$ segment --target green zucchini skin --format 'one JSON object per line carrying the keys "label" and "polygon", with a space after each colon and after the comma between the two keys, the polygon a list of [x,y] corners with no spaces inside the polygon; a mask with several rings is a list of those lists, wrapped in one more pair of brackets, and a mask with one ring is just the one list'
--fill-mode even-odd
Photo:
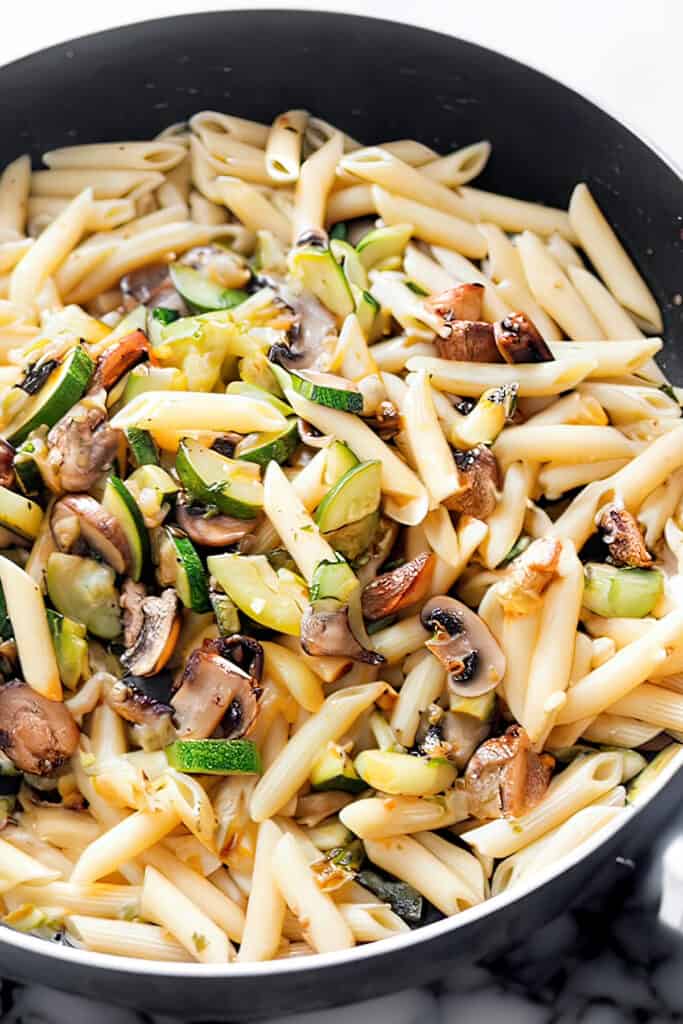
{"label": "green zucchini skin", "polygon": [[166,748],[166,753],[170,766],[180,771],[188,773],[223,775],[244,774],[261,774],[261,758],[258,750],[252,741],[245,739],[226,740],[222,739],[198,739],[194,740],[178,740]]}
{"label": "green zucchini skin", "polygon": [[6,431],[6,439],[15,447],[21,444],[33,430],[40,426],[52,427],[82,398],[94,371],[94,362],[81,346],[76,346],[53,372],[40,389],[30,399],[27,405],[9,425]]}
{"label": "green zucchini skin", "polygon": [[362,412],[363,406],[363,395],[357,388],[344,378],[332,375],[303,370],[289,370],[293,390],[303,397],[320,405],[341,411],[358,414]]}
{"label": "green zucchini skin", "polygon": [[171,279],[175,288],[185,300],[193,313],[202,313],[225,309],[230,309],[242,303],[248,297],[248,293],[240,289],[234,289],[226,288],[213,281],[206,275],[190,266],[180,263],[171,263],[169,270]]}

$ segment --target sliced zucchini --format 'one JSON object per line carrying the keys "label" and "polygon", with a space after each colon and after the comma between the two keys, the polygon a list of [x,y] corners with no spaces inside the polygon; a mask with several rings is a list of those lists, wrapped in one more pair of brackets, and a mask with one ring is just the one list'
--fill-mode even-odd
{"label": "sliced zucchini", "polygon": [[210,588],[209,595],[211,604],[217,623],[220,635],[223,636],[229,636],[240,632],[240,622],[237,608],[228,595],[214,589]]}
{"label": "sliced zucchini", "polygon": [[159,306],[154,308],[151,315],[152,319],[160,323],[165,326],[173,322],[179,318],[180,314],[177,310]]}
{"label": "sliced zucchini", "polygon": [[360,289],[367,289],[369,284],[367,272],[361,261],[355,248],[346,241],[332,239],[330,243],[330,248],[337,262],[341,264],[347,280],[351,286],[355,286]]}
{"label": "sliced zucchini", "polygon": [[113,639],[121,633],[121,617],[118,592],[115,586],[115,572],[111,567],[93,559],[55,552],[48,559],[46,577],[48,595],[55,608],[65,617],[83,624],[91,633],[105,639]]}
{"label": "sliced zucchini", "polygon": [[378,460],[357,464],[348,470],[336,483],[324,498],[316,510],[314,518],[321,532],[326,533],[337,530],[350,523],[356,522],[377,511],[381,500],[381,484],[382,466]]}
{"label": "sliced zucchini", "polygon": [[135,466],[138,467],[149,465],[159,465],[159,454],[158,449],[150,433],[143,429],[136,427],[127,427],[124,431],[125,436],[130,449],[131,458]]}
{"label": "sliced zucchini", "polygon": [[363,412],[363,397],[357,386],[352,382],[343,377],[311,370],[290,370],[289,374],[294,391],[306,398],[321,405],[346,412],[357,413]]}
{"label": "sliced zucchini", "polygon": [[419,892],[406,882],[393,879],[387,879],[370,870],[362,870],[357,874],[357,879],[360,884],[371,891],[382,901],[388,903],[393,911],[407,923],[412,924],[420,924],[423,910],[423,899]]}
{"label": "sliced zucchini", "polygon": [[450,710],[460,714],[464,714],[477,719],[483,722],[489,721],[493,716],[496,706],[496,699],[495,690],[478,697],[462,697],[455,694],[451,695]]}
{"label": "sliced zucchini", "polygon": [[81,346],[76,346],[54,370],[36,393],[31,396],[5,430],[5,437],[15,447],[25,440],[30,432],[41,425],[51,428],[76,404],[85,392],[94,370],[94,362]]}
{"label": "sliced zucchini", "polygon": [[275,461],[281,464],[287,461],[300,442],[296,417],[290,416],[287,421],[287,425],[279,432],[269,433],[263,432],[246,435],[236,446],[234,452],[235,458],[265,466],[271,461]]}
{"label": "sliced zucchini", "polygon": [[328,743],[327,747],[322,751],[312,763],[310,775],[311,787],[316,790],[340,790],[352,793],[358,793],[367,788],[366,783],[358,776],[350,756],[341,747],[334,743]]}
{"label": "sliced zucchini", "polygon": [[334,485],[347,471],[358,465],[359,461],[347,444],[340,441],[333,441],[326,450],[325,466],[323,474],[324,483],[330,486]]}
{"label": "sliced zucchini", "polygon": [[241,380],[239,381],[231,381],[226,389],[226,393],[239,395],[251,398],[265,402],[287,417],[291,416],[293,412],[292,407],[275,395],[264,389],[253,384]]}
{"label": "sliced zucchini", "polygon": [[189,538],[170,527],[165,527],[161,542],[162,552],[162,560],[165,566],[173,559],[175,563],[175,575],[174,586],[184,606],[192,611],[203,613],[211,610],[207,579],[201,560]]}
{"label": "sliced zucchini", "polygon": [[68,618],[51,609],[47,609],[47,618],[54,645],[60,677],[63,684],[68,690],[75,690],[82,678],[87,678],[89,673],[88,648],[85,625]]}
{"label": "sliced zucchini", "polygon": [[380,305],[371,293],[367,290],[359,290],[354,293],[356,305],[356,314],[362,331],[366,339],[373,340],[375,336],[375,327],[378,313],[380,312]]}
{"label": "sliced zucchini", "polygon": [[183,390],[185,386],[184,374],[178,369],[174,367],[161,367],[144,364],[133,368],[127,376],[125,385],[121,399],[121,405],[125,405],[138,395],[150,391],[168,391]]}
{"label": "sliced zucchini", "polygon": [[187,265],[178,262],[170,264],[169,271],[173,285],[187,303],[193,313],[202,313],[225,309],[230,309],[240,304],[248,298],[248,293],[240,289],[234,289],[226,288],[214,281],[205,274]]}
{"label": "sliced zucchini", "polygon": [[348,523],[336,530],[323,533],[322,535],[332,548],[350,561],[354,561],[369,548],[377,531],[381,514],[378,509],[355,522]]}
{"label": "sliced zucchini", "polygon": [[102,501],[103,507],[119,521],[128,542],[131,554],[130,576],[135,582],[140,579],[144,566],[150,555],[149,538],[141,512],[133,496],[119,477],[112,475],[107,481]]}
{"label": "sliced zucchini", "polygon": [[12,491],[5,487],[0,486],[0,525],[14,533],[29,540],[35,540],[39,532],[43,517],[43,512],[40,506],[25,496]]}
{"label": "sliced zucchini", "polygon": [[130,488],[133,493],[148,489],[156,490],[159,497],[159,504],[174,500],[180,488],[178,484],[170,474],[159,465],[143,465],[136,470],[126,479],[126,486]]}
{"label": "sliced zucchini", "polygon": [[413,232],[412,224],[398,224],[388,227],[377,228],[371,231],[360,240],[356,248],[360,261],[367,270],[390,263],[397,263],[401,258],[405,248]]}
{"label": "sliced zucchini", "polygon": [[627,803],[636,804],[647,797],[647,792],[657,780],[659,775],[676,759],[681,763],[683,759],[683,744],[673,743],[658,752],[651,762],[637,775],[627,788]]}
{"label": "sliced zucchini", "polygon": [[423,796],[432,796],[444,791],[453,785],[456,775],[456,767],[444,758],[428,758],[386,750],[365,750],[358,755],[354,764],[356,771],[369,787],[390,795]]}
{"label": "sliced zucchini", "polygon": [[350,287],[343,270],[337,262],[331,250],[313,247],[305,247],[291,251],[289,259],[289,267],[292,274],[301,281],[303,287],[312,292],[328,310],[340,318],[345,317],[354,311],[355,305]]}
{"label": "sliced zucchini", "polygon": [[287,569],[274,570],[264,555],[247,556],[230,553],[210,556],[207,560],[208,569],[241,612],[260,625],[278,632],[299,636],[302,615],[308,604],[308,590],[302,578]]}
{"label": "sliced zucchini", "polygon": [[261,758],[256,745],[249,739],[197,739],[193,740],[178,740],[165,749],[170,767],[190,774],[227,775],[256,774],[261,773]]}
{"label": "sliced zucchini", "polygon": [[333,225],[329,232],[329,238],[335,240],[346,241],[348,234],[348,227],[347,223],[342,221]]}
{"label": "sliced zucchini", "polygon": [[326,561],[320,562],[314,569],[310,592],[311,603],[332,599],[346,605],[358,590],[358,581],[347,562],[340,556],[336,562]]}
{"label": "sliced zucchini", "polygon": [[35,436],[28,438],[20,445],[15,454],[13,463],[17,481],[22,492],[28,496],[35,496],[43,490],[44,482],[40,471],[38,455],[47,456],[47,446],[43,438]]}
{"label": "sliced zucchini", "polygon": [[465,446],[474,447],[479,444],[492,444],[496,439],[509,419],[514,413],[517,402],[518,384],[512,383],[489,389],[482,394],[476,405],[457,428],[458,438]]}
{"label": "sliced zucchini", "polygon": [[583,605],[595,614],[606,617],[642,618],[652,611],[663,593],[663,574],[658,569],[626,568],[618,568],[607,564],[589,563],[584,566],[584,582]]}
{"label": "sliced zucchini", "polygon": [[253,519],[263,507],[263,487],[258,477],[245,466],[243,461],[231,460],[191,439],[184,439],[180,444],[176,458],[176,470],[183,485],[192,497],[204,504],[214,505],[224,514],[243,519]]}

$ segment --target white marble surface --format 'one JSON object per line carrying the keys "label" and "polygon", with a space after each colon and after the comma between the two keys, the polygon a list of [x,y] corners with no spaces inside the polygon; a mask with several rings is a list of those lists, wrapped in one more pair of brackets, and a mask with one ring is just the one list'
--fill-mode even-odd
{"label": "white marble surface", "polygon": [[[657,922],[662,857],[656,853],[647,872],[625,885],[608,906],[596,906],[557,920],[501,962],[488,969],[461,964],[437,992],[412,991],[350,1009],[289,1018],[290,1024],[337,1024],[373,1019],[374,1024],[515,1024],[657,1024],[679,1020],[683,1011],[683,941]],[[587,94],[645,134],[683,166],[683,120],[679,114],[683,80],[680,44],[683,28],[683,4],[678,0],[578,0],[541,4],[536,0],[490,0],[471,5],[451,0],[381,0],[340,3],[275,0],[246,0],[235,6],[321,8],[393,18],[456,34],[502,51],[543,69]],[[207,8],[209,0],[119,0],[115,5],[86,3],[82,0],[42,0],[39,18],[34,5],[12,5],[12,19],[4,19],[0,41],[0,64],[57,41],[120,23]],[[2,1024],[143,1024],[142,1017],[36,987],[20,990],[2,985]],[[672,837],[683,824],[683,819],[672,827]]]}

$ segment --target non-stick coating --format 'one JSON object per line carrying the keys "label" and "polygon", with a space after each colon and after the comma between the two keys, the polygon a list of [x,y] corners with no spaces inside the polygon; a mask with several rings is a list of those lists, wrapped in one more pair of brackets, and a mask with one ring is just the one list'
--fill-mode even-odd
{"label": "non-stick coating", "polygon": [[[516,62],[463,41],[406,26],[357,17],[294,11],[240,11],[177,17],[106,32],[52,48],[0,69],[0,160],[4,162],[29,149],[35,160],[47,149],[76,142],[145,138],[200,109],[217,109],[265,120],[287,107],[306,107],[367,143],[412,136],[442,151],[486,137],[495,144],[483,186],[565,207],[574,183],[586,180],[647,279],[665,313],[667,346],[664,362],[675,382],[683,383],[681,245],[683,185],[673,169],[622,125],[569,89]],[[455,958],[474,956],[523,938],[615,869],[615,855],[634,856],[669,818],[680,794],[680,775],[617,836],[556,880],[490,916],[424,941],[419,946],[384,954],[377,948],[368,961],[263,977],[183,978],[145,976],[65,962],[0,943],[2,972],[143,1008],[238,1020],[347,1002],[428,980],[446,972]]]}

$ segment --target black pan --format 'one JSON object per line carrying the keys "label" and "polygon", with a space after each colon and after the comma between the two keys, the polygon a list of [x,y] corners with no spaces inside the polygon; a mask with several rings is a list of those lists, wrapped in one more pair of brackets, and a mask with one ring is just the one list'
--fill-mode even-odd
{"label": "black pan", "polygon": [[[683,383],[682,239],[683,185],[677,171],[623,125],[571,90],[519,63],[461,40],[411,27],[356,16],[288,11],[239,11],[176,17],[117,29],[56,46],[0,69],[0,161],[4,163],[28,149],[37,160],[43,151],[66,144],[148,137],[199,109],[216,109],[264,120],[287,108],[306,107],[367,143],[411,136],[442,151],[486,137],[494,142],[493,156],[480,184],[513,195],[565,207],[574,183],[585,180],[646,278],[664,312],[667,345],[662,362],[675,382]],[[488,954],[518,941],[596,885],[607,886],[625,859],[636,856],[671,818],[681,793],[679,773],[620,830],[596,844],[561,873],[513,899],[508,896],[400,938],[331,956],[213,969],[200,965],[157,965],[83,953],[4,930],[0,933],[0,969],[3,974],[145,1009],[202,1017],[240,1020],[335,1005],[377,995],[444,976],[457,960]]]}

